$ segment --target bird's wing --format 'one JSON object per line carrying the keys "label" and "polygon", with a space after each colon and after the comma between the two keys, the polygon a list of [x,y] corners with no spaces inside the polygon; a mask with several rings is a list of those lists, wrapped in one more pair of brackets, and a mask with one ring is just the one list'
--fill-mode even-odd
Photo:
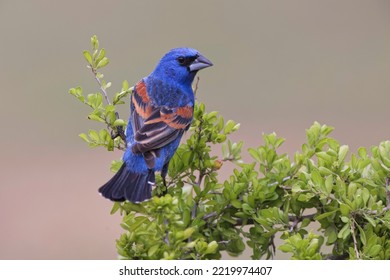
{"label": "bird's wing", "polygon": [[193,115],[193,106],[186,106],[174,108],[153,106],[147,93],[145,83],[143,82],[138,83],[132,96],[132,101],[134,108],[133,122],[134,134],[134,139],[136,143],[132,148],[133,152],[138,153],[144,153],[156,150],[165,146],[174,140],[183,133],[184,130],[188,129],[191,123]]}
{"label": "bird's wing", "polygon": [[134,89],[131,97],[132,115],[131,123],[133,128],[134,134],[143,126],[145,119],[149,118],[152,113],[151,101],[147,92],[145,83],[141,79],[141,81],[137,83]]}

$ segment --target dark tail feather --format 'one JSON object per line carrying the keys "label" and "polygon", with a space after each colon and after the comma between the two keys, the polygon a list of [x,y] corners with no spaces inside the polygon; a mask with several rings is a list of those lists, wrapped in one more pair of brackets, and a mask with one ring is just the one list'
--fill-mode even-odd
{"label": "dark tail feather", "polygon": [[121,167],[118,171],[106,184],[99,188],[99,192],[105,197],[113,201],[123,201],[127,200],[136,203],[141,202],[147,200],[151,198],[151,194],[152,186],[155,181],[154,171],[150,170],[146,173],[133,173],[127,169],[124,162]]}

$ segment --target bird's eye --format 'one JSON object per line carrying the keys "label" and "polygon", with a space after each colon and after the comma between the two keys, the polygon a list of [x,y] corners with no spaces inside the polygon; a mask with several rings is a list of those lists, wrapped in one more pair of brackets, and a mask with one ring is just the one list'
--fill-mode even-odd
{"label": "bird's eye", "polygon": [[181,56],[177,58],[177,62],[178,61],[180,65],[184,65],[186,60],[185,59],[185,58]]}

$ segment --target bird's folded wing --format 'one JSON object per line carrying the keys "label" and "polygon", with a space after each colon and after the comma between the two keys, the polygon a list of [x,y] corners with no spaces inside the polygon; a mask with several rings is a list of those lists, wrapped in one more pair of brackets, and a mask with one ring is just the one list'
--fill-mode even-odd
{"label": "bird's folded wing", "polygon": [[143,153],[161,148],[168,144],[177,138],[184,130],[188,129],[191,123],[193,115],[193,108],[190,106],[185,106],[176,108],[162,107],[156,107],[152,105],[146,91],[146,86],[137,86],[133,94],[132,101],[134,108],[133,123],[135,135],[133,136],[136,143],[133,147],[133,152],[138,152]]}
{"label": "bird's folded wing", "polygon": [[141,80],[142,81],[138,82],[134,89],[131,97],[132,117],[131,123],[133,127],[133,131],[136,132],[143,126],[145,119],[149,118],[152,113],[152,109],[151,102],[149,96],[147,92],[145,83]]}

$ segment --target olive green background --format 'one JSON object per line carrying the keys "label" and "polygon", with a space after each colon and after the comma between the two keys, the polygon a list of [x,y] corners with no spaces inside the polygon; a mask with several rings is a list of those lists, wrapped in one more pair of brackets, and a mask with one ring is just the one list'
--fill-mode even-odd
{"label": "olive green background", "polygon": [[[333,0],[327,1],[300,0],[296,1],[93,1],[19,1],[1,0],[0,5],[0,118],[1,122],[0,153],[0,259],[116,259],[115,240],[121,232],[119,215],[110,216],[111,203],[98,195],[97,188],[112,176],[109,170],[110,160],[121,158],[121,152],[109,153],[101,149],[89,149],[77,135],[92,127],[100,127],[86,119],[88,109],[67,93],[70,87],[81,85],[86,92],[97,91],[97,87],[82,55],[82,50],[90,48],[89,37],[96,33],[102,46],[106,48],[110,63],[104,71],[106,79],[113,82],[112,92],[120,89],[121,82],[126,79],[132,84],[150,73],[161,56],[169,49],[180,46],[189,46],[197,49],[214,62],[214,67],[201,71],[198,98],[205,103],[208,110],[218,110],[224,117],[241,123],[241,129],[234,136],[234,141],[245,140],[245,149],[261,144],[261,132],[274,132],[288,139],[280,151],[293,155],[305,140],[305,131],[315,120],[336,127],[333,136],[355,151],[358,147],[374,145],[389,138],[390,78],[390,1]],[[121,111],[122,118],[127,118],[127,107]],[[250,160],[245,151],[243,159]]]}

